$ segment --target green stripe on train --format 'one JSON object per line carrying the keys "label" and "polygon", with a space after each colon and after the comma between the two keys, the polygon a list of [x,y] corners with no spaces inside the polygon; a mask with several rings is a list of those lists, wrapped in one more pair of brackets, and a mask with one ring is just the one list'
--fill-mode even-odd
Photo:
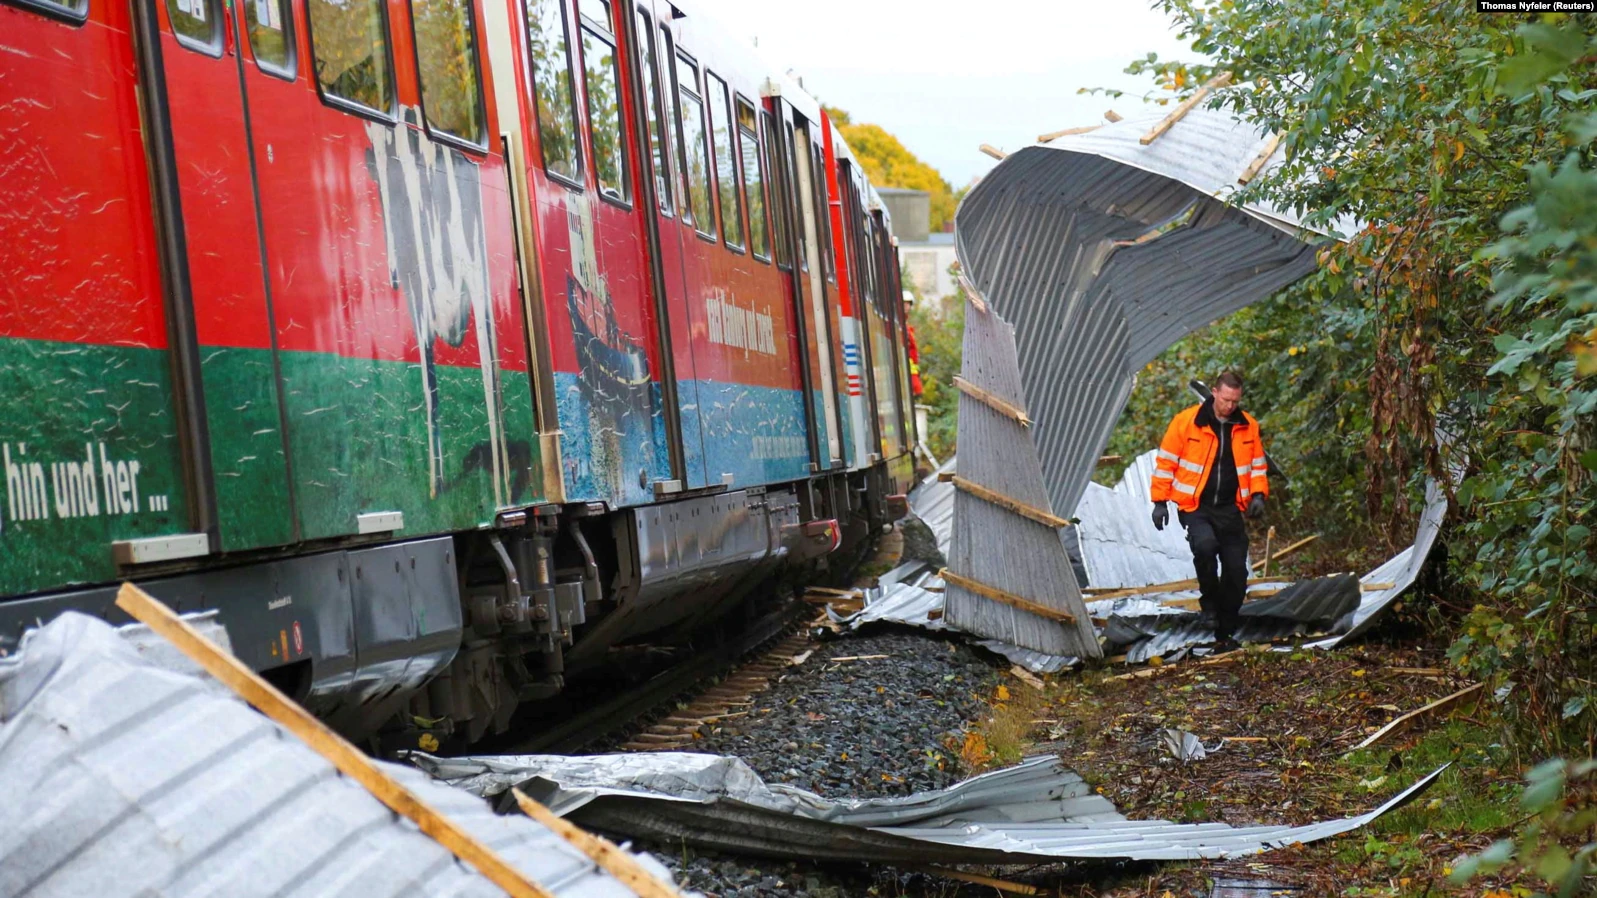
{"label": "green stripe on train", "polygon": [[[188,525],[167,352],[10,339],[0,341],[0,447],[5,463],[7,495],[0,503],[0,594],[11,595],[116,578],[110,552],[111,541],[187,531]],[[436,367],[436,414],[428,416],[420,364],[351,359],[325,353],[281,353],[292,467],[304,540],[356,533],[358,514],[380,511],[404,512],[403,537],[468,529],[491,521],[498,506],[537,501],[542,478],[527,374],[499,372],[499,461],[506,473],[495,501],[494,458],[483,372],[473,368]],[[201,354],[223,551],[287,544],[293,537],[270,351],[205,347]],[[439,465],[433,466],[428,445],[438,447]]]}

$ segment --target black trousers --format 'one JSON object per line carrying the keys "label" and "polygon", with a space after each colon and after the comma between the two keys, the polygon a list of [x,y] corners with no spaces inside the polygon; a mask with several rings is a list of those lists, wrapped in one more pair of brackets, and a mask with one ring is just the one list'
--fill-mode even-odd
{"label": "black trousers", "polygon": [[1179,520],[1186,529],[1200,588],[1200,605],[1203,611],[1215,617],[1217,639],[1234,637],[1239,611],[1245,597],[1249,570],[1247,565],[1248,537],[1245,521],[1240,511],[1233,507],[1222,509],[1200,507],[1196,512],[1178,512]]}

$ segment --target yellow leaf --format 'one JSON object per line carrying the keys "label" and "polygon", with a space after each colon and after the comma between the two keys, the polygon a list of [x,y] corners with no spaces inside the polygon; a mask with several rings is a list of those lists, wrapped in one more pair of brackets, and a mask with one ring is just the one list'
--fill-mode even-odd
{"label": "yellow leaf", "polygon": [[1006,685],[998,684],[996,691],[996,698],[1000,701],[1006,701],[1010,699],[1010,695]]}
{"label": "yellow leaf", "polygon": [[1365,676],[1367,672],[1363,669],[1358,669],[1351,672],[1351,675],[1356,678],[1361,678]]}

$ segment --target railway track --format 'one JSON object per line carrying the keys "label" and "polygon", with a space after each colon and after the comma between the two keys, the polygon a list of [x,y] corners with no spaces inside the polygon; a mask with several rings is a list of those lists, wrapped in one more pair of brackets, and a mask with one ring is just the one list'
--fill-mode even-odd
{"label": "railway track", "polygon": [[[676,702],[680,705],[631,735],[617,747],[624,751],[670,750],[689,746],[701,728],[749,714],[755,698],[812,645],[811,628],[816,604],[831,602],[847,607],[861,599],[859,591],[810,587],[803,598],[759,620],[740,635],[625,691],[623,696],[562,720],[508,747],[509,753],[575,753],[608,736],[628,730],[635,722]],[[902,550],[902,533],[896,529],[882,537],[862,568],[866,571],[883,570],[896,564]],[[869,575],[855,578],[861,587],[875,581]]]}

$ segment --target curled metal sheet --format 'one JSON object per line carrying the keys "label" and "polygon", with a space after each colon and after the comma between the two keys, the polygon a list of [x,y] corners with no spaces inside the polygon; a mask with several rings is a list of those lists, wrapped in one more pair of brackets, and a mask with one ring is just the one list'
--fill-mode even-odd
{"label": "curled metal sheet", "polygon": [[[1298,221],[1282,211],[1260,206],[1234,207],[1222,201],[1267,145],[1267,136],[1227,112],[1197,108],[1146,147],[1139,140],[1162,116],[1137,116],[1010,154],[972,190],[957,212],[956,247],[963,270],[995,312],[1014,327],[1022,385],[1034,423],[1031,432],[1054,509],[1075,509],[1132,387],[1134,373],[1179,338],[1314,271],[1314,251]],[[959,434],[963,450],[966,423],[962,417]]]}
{"label": "curled metal sheet", "polygon": [[1420,794],[1446,767],[1436,770],[1369,813],[1301,826],[1232,826],[1217,823],[1179,824],[1158,820],[1127,820],[1055,757],[1033,757],[1016,766],[974,777],[943,790],[883,799],[834,800],[762,780],[736,758],[662,752],[588,757],[523,756],[440,759],[414,753],[410,759],[435,776],[479,795],[501,795],[515,784],[579,824],[636,837],[768,856],[904,863],[1012,864],[1072,859],[1157,860],[1233,857],[1326,838],[1355,829]]}
{"label": "curled metal sheet", "polygon": [[1387,587],[1362,594],[1359,606],[1340,621],[1337,628],[1341,635],[1311,644],[1316,647],[1331,648],[1364,632],[1391,603],[1414,583],[1434,546],[1448,509],[1448,501],[1439,483],[1434,479],[1427,479],[1425,505],[1422,511],[1415,542],[1360,579],[1362,584],[1389,583]]}
{"label": "curled metal sheet", "polygon": [[[0,660],[0,793],[7,797],[8,821],[0,830],[0,895],[69,896],[303,895],[326,896],[503,895],[501,890],[385,806],[308,747],[215,682],[168,658],[148,658],[101,620],[70,612],[29,633],[17,655]],[[634,893],[546,828],[521,815],[499,816],[472,795],[434,783],[411,767],[384,764],[385,771],[553,894],[564,896],[622,896]],[[639,857],[646,867],[669,882],[670,873],[653,858]]]}
{"label": "curled metal sheet", "polygon": [[1149,513],[1151,502],[1149,495],[1155,450],[1150,450],[1134,460],[1113,489],[1089,482],[1076,508],[1077,531],[1089,586],[1101,588],[1137,587],[1187,579],[1193,576],[1192,553],[1183,529],[1174,520],[1161,531],[1154,528]]}

